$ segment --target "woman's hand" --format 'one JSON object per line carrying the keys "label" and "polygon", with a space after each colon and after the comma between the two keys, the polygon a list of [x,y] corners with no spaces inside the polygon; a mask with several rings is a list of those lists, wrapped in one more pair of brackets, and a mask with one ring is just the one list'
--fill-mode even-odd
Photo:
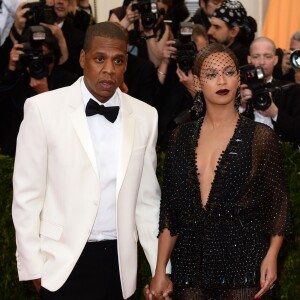
{"label": "woman's hand", "polygon": [[255,295],[255,299],[258,299],[269,290],[272,289],[277,278],[277,256],[268,253],[263,260],[261,264],[261,276],[260,280],[261,290]]}

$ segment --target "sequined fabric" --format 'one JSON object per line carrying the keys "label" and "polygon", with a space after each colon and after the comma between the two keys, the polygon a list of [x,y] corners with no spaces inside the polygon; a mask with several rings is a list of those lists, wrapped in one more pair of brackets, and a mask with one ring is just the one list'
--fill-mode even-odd
{"label": "sequined fabric", "polygon": [[279,142],[273,131],[269,128],[244,117],[240,117],[231,140],[219,159],[207,204],[202,206],[195,151],[203,122],[203,117],[195,122],[185,124],[177,128],[172,135],[165,163],[165,174],[162,192],[160,219],[160,233],[165,228],[169,229],[172,236],[177,235],[177,241],[171,256],[172,268],[172,278],[175,285],[175,295],[179,299],[209,299],[236,300],[253,299],[259,289],[260,265],[267,251],[271,235],[286,235],[291,233],[290,209],[288,203],[286,187]]}

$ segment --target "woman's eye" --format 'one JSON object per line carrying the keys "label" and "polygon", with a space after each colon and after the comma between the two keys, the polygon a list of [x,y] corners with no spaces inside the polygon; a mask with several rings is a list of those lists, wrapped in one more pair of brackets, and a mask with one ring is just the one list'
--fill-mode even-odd
{"label": "woman's eye", "polygon": [[207,79],[211,79],[216,77],[216,73],[207,73],[206,76]]}
{"label": "woman's eye", "polygon": [[234,76],[235,72],[236,71],[227,71],[225,72],[226,76],[230,76],[228,77]]}

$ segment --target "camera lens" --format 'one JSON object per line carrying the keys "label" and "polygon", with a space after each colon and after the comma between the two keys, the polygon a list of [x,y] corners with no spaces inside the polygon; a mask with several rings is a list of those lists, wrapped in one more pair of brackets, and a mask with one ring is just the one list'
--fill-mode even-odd
{"label": "camera lens", "polygon": [[290,63],[293,68],[297,70],[300,70],[300,49],[297,49],[292,52],[291,51],[290,58]]}
{"label": "camera lens", "polygon": [[29,73],[32,77],[37,79],[41,79],[48,76],[48,68],[44,61],[43,61],[39,59],[34,59],[30,62],[29,67]]}
{"label": "camera lens", "polygon": [[267,110],[270,106],[272,102],[268,91],[267,90],[263,90],[261,91],[257,91],[253,94],[252,103],[254,109],[263,111]]}

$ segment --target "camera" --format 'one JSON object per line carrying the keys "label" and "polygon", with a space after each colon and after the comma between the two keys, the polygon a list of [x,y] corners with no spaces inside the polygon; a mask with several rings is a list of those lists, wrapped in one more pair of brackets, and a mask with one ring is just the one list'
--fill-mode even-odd
{"label": "camera", "polygon": [[193,68],[194,62],[197,52],[197,48],[195,44],[191,39],[192,33],[192,23],[190,22],[181,22],[180,25],[179,39],[175,42],[174,46],[177,50],[176,55],[176,60],[178,64],[180,69],[186,73]]}
{"label": "camera", "polygon": [[141,18],[141,22],[144,28],[147,29],[153,29],[157,21],[159,15],[158,14],[157,6],[155,1],[135,1],[133,2],[132,3],[132,11],[138,10],[140,14]]}
{"label": "camera", "polygon": [[291,66],[296,70],[300,70],[300,49],[296,49],[290,53],[290,58],[289,56]]}
{"label": "camera", "polygon": [[263,111],[268,109],[272,103],[272,100],[269,93],[272,92],[272,89],[268,88],[265,82],[265,77],[264,72],[262,67],[254,67],[251,63],[240,67],[240,74],[241,82],[247,84],[249,88],[252,92],[252,97],[251,102],[254,109]]}
{"label": "camera", "polygon": [[49,72],[48,65],[54,61],[53,56],[51,55],[43,55],[43,51],[42,47],[44,42],[45,42],[46,36],[45,28],[42,26],[29,26],[30,38],[30,42],[23,43],[22,51],[25,53],[20,55],[19,66],[20,69],[24,69],[28,68],[30,76],[37,79],[42,79],[43,77],[47,77]]}
{"label": "camera", "polygon": [[24,17],[26,18],[26,26],[33,26],[38,25],[41,23],[54,24],[54,23],[56,19],[56,14],[54,10],[54,6],[48,6],[45,2],[45,0],[40,0],[40,2],[34,2],[28,3],[23,7],[26,8],[30,8],[30,10],[29,11],[25,13]]}
{"label": "camera", "polygon": [[[252,92],[252,96],[251,103],[253,108],[257,110],[265,111],[271,106],[272,102],[272,97],[276,97],[277,94],[284,92],[297,85],[294,83],[290,83],[280,86],[271,87],[265,83],[265,77],[263,69],[261,66],[255,67],[250,64],[248,64],[240,67],[240,74],[241,82],[247,84],[249,88]],[[272,96],[271,98],[270,93]]]}

